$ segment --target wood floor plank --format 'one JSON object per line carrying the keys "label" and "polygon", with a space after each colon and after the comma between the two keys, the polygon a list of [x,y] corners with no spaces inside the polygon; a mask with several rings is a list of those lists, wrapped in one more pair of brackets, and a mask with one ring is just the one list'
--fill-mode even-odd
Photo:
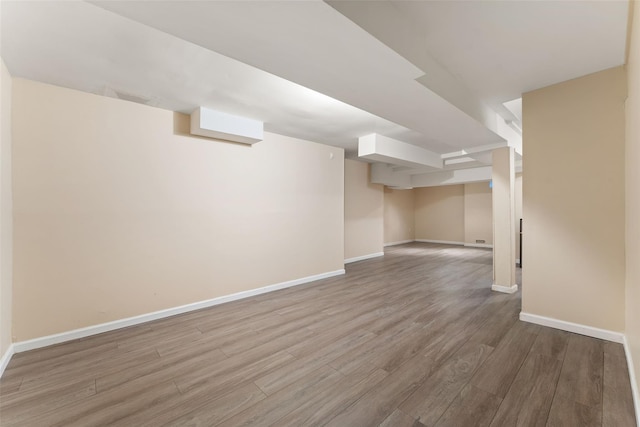
{"label": "wood floor plank", "polygon": [[15,376],[11,378],[3,378],[5,377],[0,378],[0,396],[5,397],[19,390],[23,382],[24,378],[23,376]]}
{"label": "wood floor plank", "polygon": [[562,361],[556,358],[536,353],[532,349],[515,379],[492,422],[490,427],[542,427],[546,425],[555,390],[562,366]]}
{"label": "wood floor plank", "polygon": [[546,426],[549,427],[591,427],[602,426],[602,410],[601,406],[589,406],[581,404],[569,398],[555,395]]}
{"label": "wood floor plank", "polygon": [[123,419],[120,424],[124,427],[147,424],[152,425],[189,426],[197,426],[208,427],[219,423],[249,408],[267,397],[255,384],[249,383],[244,386],[233,389],[230,393],[214,398],[209,395],[200,395],[210,398],[206,400],[197,400],[192,398],[186,399],[184,403],[178,407],[173,407],[168,411],[157,411],[153,415],[143,418],[138,416]]}
{"label": "wood floor plank", "polygon": [[266,343],[272,343],[276,340],[280,340],[284,347],[288,347],[299,341],[314,336],[316,333],[306,327],[312,322],[307,318],[295,323],[285,323],[281,325],[259,333],[255,336],[253,336],[235,340],[219,348],[228,356],[234,356]]}
{"label": "wood floor plank", "polygon": [[571,333],[560,377],[555,394],[557,398],[566,398],[586,406],[602,406],[602,401],[604,356],[604,346],[603,341],[597,339]]}
{"label": "wood floor plank", "polygon": [[279,391],[275,394],[259,402],[231,418],[219,424],[222,427],[257,426],[265,426],[272,425],[303,403],[314,398],[317,394],[329,389],[343,377],[339,372],[327,366],[324,366],[319,369],[310,373],[302,379]]}
{"label": "wood floor plank", "polygon": [[380,427],[422,427],[424,426],[421,422],[410,416],[398,409],[397,409],[378,426]]}
{"label": "wood floor plank", "polygon": [[2,415],[2,425],[25,425],[35,414],[44,413],[65,407],[86,397],[95,395],[96,391],[95,380],[90,379],[68,384],[54,391],[48,390],[43,391],[35,390],[30,393],[18,396],[3,398],[0,402],[0,412]]}
{"label": "wood floor plank", "polygon": [[[337,382],[333,387],[315,395],[312,400],[307,400],[283,418],[277,421],[278,427],[322,426],[340,413],[363,395],[378,385],[388,374],[372,365],[363,365],[358,369]],[[342,392],[335,393],[336,389]]]}
{"label": "wood floor plank", "polygon": [[487,358],[493,349],[482,344],[478,345],[471,344],[462,348],[448,361],[426,379],[418,389],[414,391],[412,395],[399,406],[402,411],[416,419],[426,426],[433,426],[447,409],[471,378],[475,372]]}
{"label": "wood floor plank", "polygon": [[476,343],[480,344],[484,344],[494,348],[498,345],[511,328],[518,320],[519,307],[520,303],[518,300],[508,299],[502,298],[502,295],[492,295],[485,305],[476,322],[481,323],[481,327],[476,332],[471,339]]}
{"label": "wood floor plank", "polygon": [[492,292],[492,250],[425,243],[413,243],[385,248],[385,256],[346,265],[347,274],[89,337],[13,356],[0,382],[0,426],[80,426],[99,425],[138,426],[185,425],[365,426],[403,427],[448,426],[633,426],[633,410],[625,355],[621,345],[520,322],[520,292],[509,294]]}
{"label": "wood floor plank", "polygon": [[[161,402],[142,408],[134,414],[123,420],[130,425],[160,425],[179,418],[189,412],[191,418],[197,419],[197,413],[191,413],[201,407],[204,412],[210,413],[205,418],[211,418],[211,408],[204,408],[209,404],[220,405],[227,401],[227,395],[232,394],[249,406],[248,401],[258,401],[264,393],[253,393],[256,387],[252,380],[262,373],[269,372],[293,360],[292,356],[285,352],[280,352],[275,354],[267,354],[264,358],[257,360],[246,366],[242,366],[242,361],[229,359],[209,367],[206,372],[193,374],[199,381],[194,385],[184,389],[180,395],[173,398],[167,402]],[[217,416],[227,418],[244,409],[239,406],[226,406],[230,412],[216,412]],[[218,403],[210,403],[220,399]]]}
{"label": "wood floor plank", "polygon": [[154,381],[161,382],[175,377],[198,372],[204,366],[209,366],[218,362],[228,359],[226,355],[217,349],[193,355],[183,353],[170,357],[165,357],[152,361],[141,366],[137,365],[130,368],[121,370],[115,373],[110,373],[106,374],[102,373],[96,379],[96,385],[100,393],[139,378],[144,378],[149,381]]}
{"label": "wood floor plank", "polygon": [[530,349],[537,337],[532,331],[537,331],[537,329],[533,329],[526,323],[517,321],[489,357],[483,366],[471,380],[471,384],[502,398],[505,396],[524,361]]}
{"label": "wood floor plank", "polygon": [[90,358],[70,364],[62,365],[45,372],[35,373],[26,375],[19,389],[23,395],[32,390],[37,390],[40,392],[47,390],[53,391],[61,387],[70,382],[85,380],[93,380],[98,377],[115,375],[122,371],[136,369],[141,365],[152,363],[157,361],[161,358],[154,349],[142,348],[134,351],[130,351],[123,353],[119,353],[97,360]]}
{"label": "wood floor plank", "polygon": [[356,348],[365,343],[373,339],[376,335],[363,331],[357,331],[357,332],[337,340],[309,354],[304,355],[291,362],[286,364],[270,373],[263,376],[255,380],[256,385],[264,392],[269,395],[305,376],[310,369],[316,369],[323,365],[327,364],[336,358],[353,348]]}
{"label": "wood floor plank", "polygon": [[105,425],[114,423],[149,405],[169,401],[180,394],[174,384],[170,382],[148,384],[144,381],[138,380],[104,393],[96,395],[72,405],[68,405],[61,410],[32,420],[42,425],[47,425],[59,427],[64,427],[99,425]]}
{"label": "wood floor plank", "polygon": [[10,378],[15,376],[38,375],[60,367],[66,367],[79,361],[87,360],[89,358],[96,356],[112,355],[118,352],[117,342],[108,342],[106,343],[99,343],[94,347],[88,347],[84,348],[84,342],[82,345],[73,343],[72,347],[77,347],[78,351],[68,351],[63,348],[56,346],[54,353],[50,359],[42,358],[35,358],[29,362],[23,362],[26,358],[18,359],[21,363],[17,366],[13,366],[12,362],[3,375],[3,378]]}
{"label": "wood floor plank", "polygon": [[547,328],[540,328],[538,335],[531,349],[531,352],[544,355],[555,358],[559,360],[563,360],[565,356],[569,340],[571,333],[555,329]]}
{"label": "wood floor plank", "polygon": [[636,422],[634,414],[634,405],[631,392],[631,385],[628,371],[626,367],[626,361],[623,348],[621,344],[605,343],[604,362],[603,393],[603,415],[602,426],[636,426]]}
{"label": "wood floor plank", "polygon": [[403,337],[410,336],[417,331],[421,330],[423,326],[418,324],[411,323],[407,324],[402,324],[382,335],[377,336],[375,340],[368,341],[362,345],[355,348],[332,361],[330,365],[343,373],[347,374],[357,368],[364,363],[368,363],[382,352],[385,352],[393,348]]}
{"label": "wood floor plank", "polygon": [[472,385],[468,384],[459,394],[454,401],[443,415],[438,421],[436,426],[441,427],[454,427],[467,426],[482,427],[489,426],[502,400],[501,398]]}
{"label": "wood floor plank", "polygon": [[377,387],[373,389],[326,424],[328,426],[342,427],[352,425],[366,426],[379,424],[387,418],[398,406],[402,402],[420,386],[431,369],[426,358],[419,354],[382,380]]}
{"label": "wood floor plank", "polygon": [[205,388],[230,386],[248,379],[252,379],[262,375],[265,375],[282,366],[292,362],[295,358],[285,351],[281,351],[276,353],[265,352],[263,357],[246,359],[238,357],[228,359],[210,366],[206,366],[204,370],[199,370],[184,374],[174,378],[175,383],[181,392],[185,393],[198,388]]}

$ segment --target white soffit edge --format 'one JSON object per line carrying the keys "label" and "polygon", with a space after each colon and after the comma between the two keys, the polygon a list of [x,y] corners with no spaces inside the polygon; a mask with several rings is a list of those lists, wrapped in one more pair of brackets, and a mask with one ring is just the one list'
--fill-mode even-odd
{"label": "white soffit edge", "polygon": [[434,173],[427,173],[419,175],[413,175],[411,178],[411,185],[414,187],[425,187],[447,185],[486,181],[491,180],[492,174],[492,166],[484,166],[475,168],[451,170]]}
{"label": "white soffit edge", "polygon": [[442,169],[443,165],[443,161],[441,155],[425,149],[387,137],[377,134],[371,134],[359,138],[358,151],[358,156],[364,159],[411,167],[428,167]]}
{"label": "white soffit edge", "polygon": [[212,138],[248,144],[253,144],[263,140],[263,122],[258,120],[251,119],[233,115],[202,107],[198,107],[191,115],[191,125],[190,129],[192,134]]}

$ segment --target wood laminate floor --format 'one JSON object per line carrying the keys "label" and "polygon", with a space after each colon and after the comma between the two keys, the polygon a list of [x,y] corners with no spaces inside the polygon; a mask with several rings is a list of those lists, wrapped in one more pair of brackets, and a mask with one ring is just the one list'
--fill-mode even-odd
{"label": "wood laminate floor", "polygon": [[0,425],[5,426],[184,426],[383,426],[388,427],[465,426],[635,426],[631,392],[623,346],[519,321],[520,292],[510,295],[490,291],[492,263],[490,250],[418,243],[388,248],[384,257],[347,265],[347,275],[320,281],[92,337],[15,355],[0,382]]}

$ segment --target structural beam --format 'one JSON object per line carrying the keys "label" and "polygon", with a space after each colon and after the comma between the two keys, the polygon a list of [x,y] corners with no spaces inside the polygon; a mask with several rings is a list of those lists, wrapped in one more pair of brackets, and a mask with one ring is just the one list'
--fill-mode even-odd
{"label": "structural beam", "polygon": [[412,167],[426,167],[440,169],[443,167],[443,161],[440,155],[420,147],[377,134],[371,134],[359,138],[358,155],[361,158],[396,165]]}

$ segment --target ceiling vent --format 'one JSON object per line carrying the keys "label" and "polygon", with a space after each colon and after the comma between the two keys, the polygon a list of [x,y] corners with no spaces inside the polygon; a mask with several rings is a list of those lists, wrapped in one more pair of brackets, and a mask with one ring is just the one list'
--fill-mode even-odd
{"label": "ceiling vent", "polygon": [[217,111],[202,107],[198,107],[191,115],[191,134],[206,137],[247,144],[253,144],[263,140],[263,122]]}

